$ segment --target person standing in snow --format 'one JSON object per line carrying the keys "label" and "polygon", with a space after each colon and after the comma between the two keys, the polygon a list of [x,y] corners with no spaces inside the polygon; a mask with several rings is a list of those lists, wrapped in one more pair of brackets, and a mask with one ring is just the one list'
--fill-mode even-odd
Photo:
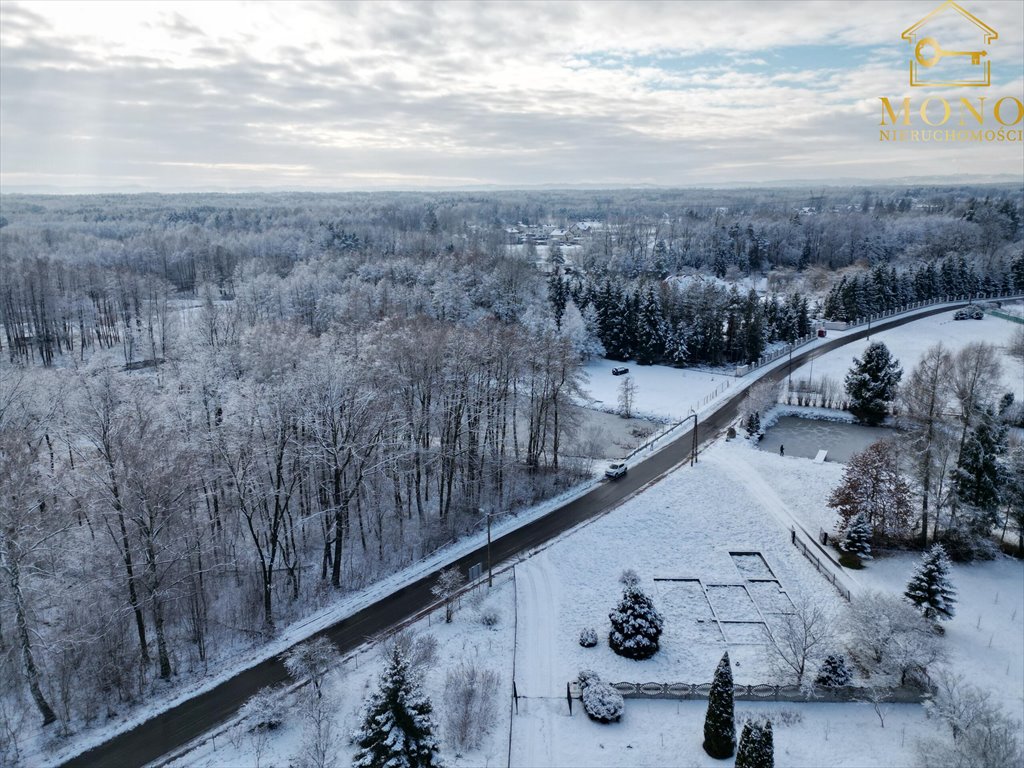
{"label": "person standing in snow", "polygon": [[780,444],[780,446],[779,450],[780,456],[784,456],[785,455],[784,450],[784,445],[782,444]]}

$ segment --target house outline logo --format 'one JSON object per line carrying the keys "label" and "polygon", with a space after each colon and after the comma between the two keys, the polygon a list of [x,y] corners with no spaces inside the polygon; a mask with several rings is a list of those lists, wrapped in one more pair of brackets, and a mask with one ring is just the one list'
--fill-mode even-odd
{"label": "house outline logo", "polygon": [[[965,21],[975,26],[982,42],[987,46],[993,41],[998,39],[998,32],[952,0],[947,0],[926,16],[901,33],[901,37],[913,46],[910,62],[910,86],[916,87],[966,86],[986,87],[991,85],[991,64],[987,47],[975,46],[973,50],[944,50],[937,39],[929,35],[925,27],[937,17],[949,11],[955,12]],[[977,79],[944,76],[941,69],[932,71],[945,57],[965,57],[970,59],[970,66],[979,68]]]}

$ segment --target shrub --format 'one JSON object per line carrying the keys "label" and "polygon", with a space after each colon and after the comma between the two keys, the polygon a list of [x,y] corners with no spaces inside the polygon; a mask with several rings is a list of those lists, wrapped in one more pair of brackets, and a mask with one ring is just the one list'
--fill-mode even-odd
{"label": "shrub", "polygon": [[624,710],[624,700],[621,694],[609,684],[602,681],[593,670],[585,670],[580,672],[578,679],[581,689],[581,697],[584,710],[591,719],[601,723],[616,722],[620,720]]}
{"label": "shrub", "polygon": [[496,671],[478,668],[474,662],[470,661],[449,669],[447,673],[444,693],[446,734],[455,746],[461,749],[473,749],[478,747],[483,736],[496,720],[497,712],[497,692],[499,684],[499,677]]}
{"label": "shrub", "polygon": [[846,664],[845,657],[841,654],[829,654],[822,663],[815,680],[815,684],[828,688],[846,686],[851,682],[852,675]]}
{"label": "shrub", "polygon": [[482,625],[489,628],[493,628],[497,626],[500,619],[498,611],[494,608],[490,606],[485,606],[480,613],[480,621]]}
{"label": "shrub", "polygon": [[265,687],[252,696],[243,706],[241,710],[241,715],[250,722],[252,730],[275,730],[283,723],[285,716],[285,710],[281,691]]}
{"label": "shrub", "polygon": [[756,713],[748,711],[736,713],[736,725],[741,728],[747,723],[762,722],[767,719],[773,723],[784,726],[792,726],[801,724],[804,720],[802,713],[798,710],[786,708],[763,709]]}
{"label": "shrub", "polygon": [[995,558],[998,552],[998,548],[988,533],[978,530],[975,526],[963,524],[942,531],[936,538],[936,543],[942,544],[950,559],[956,562],[972,562],[978,560],[991,560]]}
{"label": "shrub", "polygon": [[579,643],[582,647],[587,648],[595,647],[598,642],[598,636],[596,630],[593,628],[586,628],[580,632]]}

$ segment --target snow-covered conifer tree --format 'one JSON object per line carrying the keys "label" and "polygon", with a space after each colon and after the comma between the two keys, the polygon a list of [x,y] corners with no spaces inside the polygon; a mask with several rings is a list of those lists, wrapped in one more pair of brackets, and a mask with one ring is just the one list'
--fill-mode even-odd
{"label": "snow-covered conifer tree", "polygon": [[640,588],[634,571],[625,571],[622,580],[625,586],[623,596],[617,607],[609,615],[612,627],[609,637],[609,646],[619,655],[635,659],[647,659],[659,650],[659,640],[663,627],[663,618],[654,607],[650,598]]}
{"label": "snow-covered conifer tree", "polygon": [[362,726],[352,737],[359,749],[352,760],[355,768],[430,768],[441,765],[438,742],[433,734],[432,705],[420,689],[399,646],[395,645],[380,679],[379,687],[371,696],[364,709]]}
{"label": "snow-covered conifer tree", "polygon": [[864,512],[858,512],[848,525],[839,548],[853,559],[854,567],[861,567],[862,561],[872,560],[871,549],[871,540],[873,533],[871,525]]}
{"label": "snow-covered conifer tree", "polygon": [[845,380],[846,390],[850,398],[849,410],[859,419],[869,424],[880,424],[885,417],[889,403],[895,399],[898,385],[902,376],[902,369],[897,360],[893,358],[883,342],[872,342],[866,349],[862,358],[855,358],[853,366],[848,373]]}
{"label": "snow-covered conifer tree", "polygon": [[924,556],[910,580],[904,594],[913,603],[922,609],[925,619],[946,620],[952,618],[955,612],[955,592],[949,580],[950,561],[943,547],[936,543]]}
{"label": "snow-covered conifer tree", "polygon": [[736,755],[735,768],[774,768],[774,758],[773,735],[770,721],[761,722],[755,721],[748,721],[743,727]]}
{"label": "snow-covered conifer tree", "polygon": [[815,680],[816,684],[828,688],[848,685],[852,678],[851,672],[847,666],[845,658],[842,654],[829,654],[822,663]]}
{"label": "snow-covered conifer tree", "polygon": [[709,695],[709,702],[704,727],[704,736],[703,749],[712,757],[719,759],[728,758],[734,754],[736,747],[734,712],[733,681],[728,651],[726,652],[717,666]]}
{"label": "snow-covered conifer tree", "polygon": [[745,429],[750,437],[759,433],[761,429],[761,423],[759,413],[756,411],[752,411],[748,416],[745,423]]}

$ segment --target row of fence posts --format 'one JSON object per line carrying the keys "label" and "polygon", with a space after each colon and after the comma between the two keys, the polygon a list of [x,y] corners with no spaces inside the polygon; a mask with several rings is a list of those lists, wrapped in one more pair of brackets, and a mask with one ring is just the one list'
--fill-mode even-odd
{"label": "row of fence posts", "polygon": [[795,528],[791,528],[791,541],[814,566],[819,573],[824,573],[828,578],[830,582],[837,590],[844,599],[849,602],[853,599],[850,591],[838,583],[834,572],[822,563],[817,554],[811,551],[804,542],[799,539]]}
{"label": "row of fence posts", "polygon": [[[847,322],[847,329],[854,328],[909,311],[931,305],[961,301],[1000,299],[1014,297],[1018,294],[1009,293],[1005,294],[992,294],[952,297],[948,296],[925,301],[912,302],[899,307]],[[743,376],[791,352],[817,338],[815,333],[797,340],[788,346],[761,357],[757,362],[737,367],[745,369],[743,374],[736,375]]]}

